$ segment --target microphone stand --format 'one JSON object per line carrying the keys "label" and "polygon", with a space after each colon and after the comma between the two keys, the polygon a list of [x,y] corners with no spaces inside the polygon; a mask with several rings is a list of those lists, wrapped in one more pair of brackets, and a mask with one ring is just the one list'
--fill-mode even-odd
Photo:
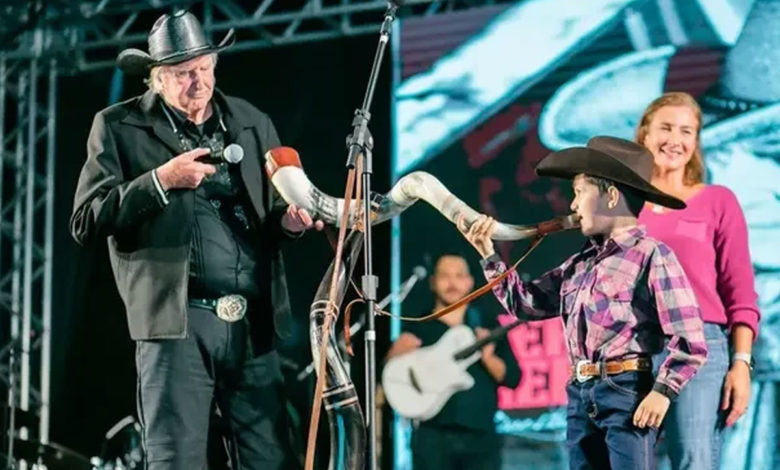
{"label": "microphone stand", "polygon": [[353,131],[347,138],[348,156],[346,165],[347,169],[355,168],[358,157],[362,154],[364,158],[362,177],[363,196],[364,260],[364,274],[361,279],[362,289],[365,296],[367,312],[367,326],[365,334],[366,422],[368,440],[366,460],[368,470],[376,470],[377,461],[376,436],[376,361],[375,350],[376,344],[375,313],[376,294],[378,279],[373,273],[373,257],[371,215],[371,186],[373,167],[372,157],[373,139],[368,127],[371,116],[370,109],[384,53],[390,38],[391,25],[394,20],[398,5],[391,0],[385,13],[384,21],[381,26],[379,40],[362,107],[355,111],[355,116],[352,122]]}

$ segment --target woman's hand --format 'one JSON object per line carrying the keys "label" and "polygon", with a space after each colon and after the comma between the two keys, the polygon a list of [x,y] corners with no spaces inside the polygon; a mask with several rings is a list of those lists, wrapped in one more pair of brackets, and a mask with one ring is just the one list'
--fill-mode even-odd
{"label": "woman's hand", "polygon": [[751,390],[751,382],[749,366],[745,362],[737,360],[732,365],[726,376],[723,391],[722,410],[729,410],[726,420],[726,426],[730,427],[736,423],[746,411],[750,400]]}

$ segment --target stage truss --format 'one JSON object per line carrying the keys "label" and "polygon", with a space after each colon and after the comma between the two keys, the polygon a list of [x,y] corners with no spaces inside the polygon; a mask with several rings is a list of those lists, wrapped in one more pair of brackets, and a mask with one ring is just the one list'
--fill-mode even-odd
{"label": "stage truss", "polygon": [[[87,0],[10,0],[0,4],[0,322],[10,325],[7,334],[0,334],[0,387],[8,391],[8,401],[21,409],[35,411],[39,417],[39,429],[25,431],[48,443],[49,430],[53,231],[57,80],[58,76],[112,68],[118,51],[127,47],[144,48],[148,31],[156,16],[180,8],[190,9],[202,19],[207,34],[220,37],[231,28],[236,29],[240,41],[226,53],[378,32],[388,2],[381,0]],[[399,17],[436,15],[499,3],[511,3],[511,0],[405,0]]]}

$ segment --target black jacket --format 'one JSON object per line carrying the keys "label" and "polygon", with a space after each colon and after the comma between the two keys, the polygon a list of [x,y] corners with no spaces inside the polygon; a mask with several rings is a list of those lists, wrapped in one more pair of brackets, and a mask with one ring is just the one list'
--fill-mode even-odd
{"label": "black jacket", "polygon": [[[88,155],[79,177],[70,224],[71,233],[78,243],[84,245],[92,240],[107,237],[112,268],[119,292],[125,304],[131,337],[135,340],[185,337],[187,329],[187,296],[191,232],[193,223],[194,191],[185,189],[171,190],[168,205],[164,205],[153,183],[151,171],[182,151],[178,140],[161,110],[160,97],[150,91],[145,94],[107,108],[96,114],[88,140]],[[224,95],[217,90],[212,98],[218,101],[228,132],[228,140],[242,146],[246,154],[240,164],[240,172],[260,224],[258,235],[265,250],[259,257],[266,263],[270,285],[263,288],[273,315],[276,332],[281,338],[289,335],[291,318],[284,268],[279,243],[284,236],[279,222],[287,206],[272,187],[263,169],[262,156],[269,149],[280,145],[278,136],[269,117],[244,100]]]}

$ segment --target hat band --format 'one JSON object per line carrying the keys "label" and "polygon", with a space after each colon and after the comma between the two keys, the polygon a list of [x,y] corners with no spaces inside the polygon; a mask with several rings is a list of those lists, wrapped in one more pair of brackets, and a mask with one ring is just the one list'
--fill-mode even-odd
{"label": "hat band", "polygon": [[217,49],[215,46],[208,44],[205,45],[181,51],[170,53],[162,57],[158,58],[153,58],[154,62],[161,63],[194,54],[204,51],[208,51],[213,49]]}

